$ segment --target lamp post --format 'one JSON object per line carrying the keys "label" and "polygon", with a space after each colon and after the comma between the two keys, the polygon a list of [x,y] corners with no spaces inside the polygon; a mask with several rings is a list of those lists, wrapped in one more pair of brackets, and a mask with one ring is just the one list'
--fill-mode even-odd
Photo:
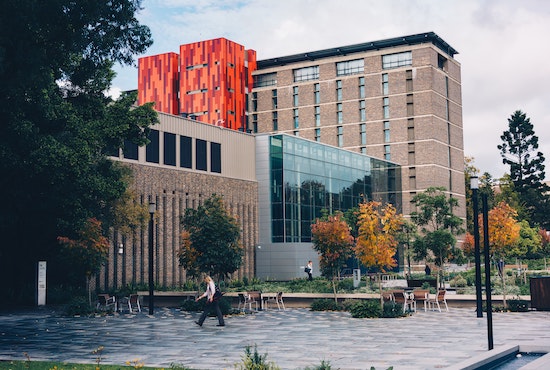
{"label": "lamp post", "polygon": [[493,349],[493,338],[492,315],[491,285],[491,274],[490,270],[491,266],[490,262],[489,245],[488,217],[488,207],[487,194],[482,194],[482,205],[483,219],[484,241],[485,276],[486,303],[487,307],[487,320],[488,342],[488,349],[491,350]]}
{"label": "lamp post", "polygon": [[478,192],[479,184],[477,175],[470,178],[470,186],[472,191],[473,209],[473,218],[475,254],[475,273],[476,295],[476,307],[477,317],[479,318],[483,317],[482,306],[482,298],[481,275],[480,247],[479,225],[478,212],[479,214],[478,205]]}
{"label": "lamp post", "polygon": [[149,315],[153,315],[154,311],[154,253],[153,249],[154,247],[153,243],[154,239],[154,215],[156,208],[155,203],[151,201],[149,204],[149,211],[150,215],[149,226]]}

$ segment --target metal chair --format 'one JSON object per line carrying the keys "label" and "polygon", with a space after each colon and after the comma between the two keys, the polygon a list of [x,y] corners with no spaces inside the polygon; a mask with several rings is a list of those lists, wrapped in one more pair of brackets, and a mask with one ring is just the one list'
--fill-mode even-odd
{"label": "metal chair", "polygon": [[117,305],[116,298],[115,296],[111,296],[108,294],[98,294],[97,299],[97,303],[96,308],[99,310],[106,310],[106,311],[110,310],[117,311]]}
{"label": "metal chair", "polygon": [[130,313],[132,313],[134,308],[139,312],[141,312],[141,308],[138,294],[131,294],[128,298],[128,306]]}
{"label": "metal chair", "polygon": [[415,290],[413,290],[414,299],[418,304],[418,302],[422,302],[424,306],[424,311],[427,311],[427,303],[429,295],[429,290],[419,289]]}
{"label": "metal chair", "polygon": [[403,305],[403,312],[406,312],[407,309],[413,312],[417,311],[416,310],[416,303],[413,298],[412,300],[409,296],[409,294],[402,291],[394,291],[393,294],[395,303],[398,303]]}
{"label": "metal chair", "polygon": [[427,304],[428,302],[428,308],[431,310],[435,310],[436,305],[439,311],[440,312],[441,312],[441,308],[440,303],[442,303],[445,305],[446,311],[449,311],[447,303],[445,298],[446,292],[446,290],[439,290],[438,292],[433,299],[428,299]]}
{"label": "metal chair", "polygon": [[248,305],[249,309],[249,311],[252,311],[252,306],[253,302],[255,305],[256,311],[257,309],[257,301],[255,301],[251,299],[249,294],[243,293],[238,293],[239,299],[239,301],[238,310],[242,312],[245,310],[247,305]]}
{"label": "metal chair", "polygon": [[266,308],[268,308],[270,302],[273,302],[278,305],[277,306],[280,311],[282,305],[282,308],[284,310],[286,309],[282,298],[283,292],[278,292],[275,296],[271,297],[268,297],[267,301],[266,299]]}

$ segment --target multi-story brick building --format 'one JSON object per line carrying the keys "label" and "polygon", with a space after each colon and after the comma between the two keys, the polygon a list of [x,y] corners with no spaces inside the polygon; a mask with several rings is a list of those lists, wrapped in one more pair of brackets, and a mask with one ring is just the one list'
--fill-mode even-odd
{"label": "multi-story brick building", "polygon": [[465,219],[464,160],[460,64],[453,58],[457,52],[437,35],[432,32],[421,34],[298,54],[258,61],[258,69],[253,72],[254,86],[251,95],[250,125],[254,132],[272,132],[287,133],[398,163],[402,169],[402,212],[408,216],[414,209],[410,201],[415,194],[433,186],[445,187],[449,195],[458,199],[460,206],[455,212]]}

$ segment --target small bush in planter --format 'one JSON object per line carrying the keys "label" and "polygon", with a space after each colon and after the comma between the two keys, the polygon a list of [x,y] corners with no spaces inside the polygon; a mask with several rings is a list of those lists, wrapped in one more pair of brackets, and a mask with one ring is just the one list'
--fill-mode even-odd
{"label": "small bush in planter", "polygon": [[403,313],[403,305],[399,303],[389,302],[385,302],[384,305],[382,315],[381,317],[386,318],[391,318],[402,317],[406,315]]}
{"label": "small bush in planter", "polygon": [[312,302],[310,307],[312,311],[339,311],[343,310],[343,305],[334,301],[333,299],[317,299]]}
{"label": "small bush in planter", "polygon": [[381,317],[382,311],[380,305],[380,301],[376,300],[367,300],[358,302],[351,306],[350,311],[352,317],[357,318],[376,318]]}
{"label": "small bush in planter", "polygon": [[507,301],[508,307],[508,309],[512,312],[527,312],[529,309],[529,302],[525,300],[519,299],[512,299]]}
{"label": "small bush in planter", "polygon": [[65,314],[69,316],[82,315],[89,315],[95,313],[95,308],[90,305],[87,298],[82,296],[78,296],[71,299],[69,303],[65,307]]}

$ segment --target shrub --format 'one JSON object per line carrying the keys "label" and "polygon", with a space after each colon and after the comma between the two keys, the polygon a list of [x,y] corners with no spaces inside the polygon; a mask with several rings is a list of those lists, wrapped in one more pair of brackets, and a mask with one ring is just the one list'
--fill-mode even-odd
{"label": "shrub", "polygon": [[95,313],[95,308],[90,305],[87,298],[83,296],[76,296],[71,299],[69,303],[65,307],[65,314],[69,316],[82,315],[90,315]]}
{"label": "shrub", "polygon": [[322,360],[320,365],[313,367],[306,367],[305,370],[331,370],[332,368],[330,362],[331,361],[326,361]]}
{"label": "shrub", "polygon": [[385,302],[383,307],[383,311],[381,317],[386,318],[393,318],[402,317],[406,315],[403,311],[403,305],[398,303],[390,302]]}
{"label": "shrub", "polygon": [[467,285],[467,280],[463,277],[461,275],[457,275],[450,281],[450,285],[454,287],[466,287]]}
{"label": "shrub", "polygon": [[242,357],[242,363],[235,364],[235,368],[241,370],[277,370],[280,368],[276,366],[276,364],[267,360],[267,353],[260,355],[257,350],[257,346],[254,344],[254,351],[252,354],[251,346],[245,346],[245,353]]}
{"label": "shrub", "polygon": [[508,307],[509,310],[513,312],[527,312],[529,309],[529,302],[525,300],[519,299],[512,299],[507,301]]}
{"label": "shrub", "polygon": [[[182,303],[180,307],[182,311],[194,312],[198,312],[203,311],[206,303],[206,299],[202,299],[197,302],[193,300],[186,300],[182,301]],[[219,302],[219,306],[221,311],[224,316],[232,312],[231,303],[226,297],[222,297]],[[215,316],[217,312],[211,311],[209,316]]]}
{"label": "shrub", "polygon": [[317,299],[312,302],[310,307],[312,311],[342,311],[343,309],[343,305],[334,301],[333,299]]}
{"label": "shrub", "polygon": [[355,318],[374,318],[381,317],[382,311],[380,306],[380,302],[377,300],[366,300],[359,302],[355,303],[350,309],[351,316]]}

